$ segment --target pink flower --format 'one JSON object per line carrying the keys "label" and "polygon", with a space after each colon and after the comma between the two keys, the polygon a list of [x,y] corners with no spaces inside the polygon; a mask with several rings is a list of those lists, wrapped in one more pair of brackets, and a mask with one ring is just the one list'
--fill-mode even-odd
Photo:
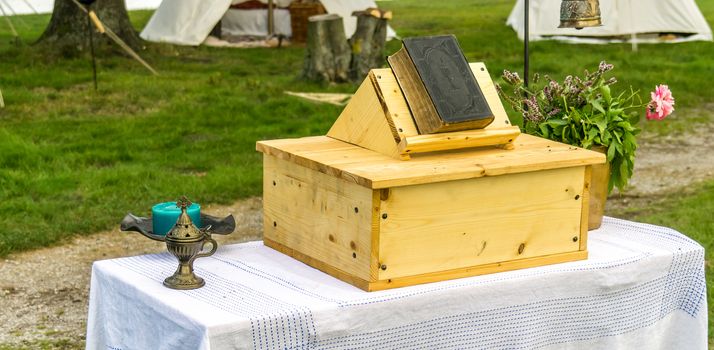
{"label": "pink flower", "polygon": [[667,85],[660,85],[656,87],[655,91],[651,92],[651,100],[647,106],[646,117],[649,120],[662,120],[673,112],[675,102],[671,92]]}

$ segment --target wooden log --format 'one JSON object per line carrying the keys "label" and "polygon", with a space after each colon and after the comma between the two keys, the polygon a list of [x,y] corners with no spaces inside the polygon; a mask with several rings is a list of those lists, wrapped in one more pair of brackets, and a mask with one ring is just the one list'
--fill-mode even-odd
{"label": "wooden log", "polygon": [[308,33],[306,54],[303,75],[306,79],[334,82],[343,82],[348,80],[349,76],[349,67],[351,55],[344,30],[342,18],[339,15],[333,14],[311,16],[308,20]]}
{"label": "wooden log", "polygon": [[357,27],[355,32],[350,40],[350,45],[352,49],[352,56],[350,68],[350,76],[353,81],[361,81],[366,77],[370,69],[379,68],[384,65],[384,49],[386,40],[387,26],[387,20],[392,18],[391,11],[384,11],[374,8],[369,8],[363,11],[353,12],[353,16],[357,16]]}

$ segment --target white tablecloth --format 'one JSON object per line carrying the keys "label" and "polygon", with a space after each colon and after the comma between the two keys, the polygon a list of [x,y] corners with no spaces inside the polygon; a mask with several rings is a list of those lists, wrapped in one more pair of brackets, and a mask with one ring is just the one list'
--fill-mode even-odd
{"label": "white tablecloth", "polygon": [[590,256],[587,260],[370,293],[365,292],[255,242],[220,247],[214,256],[196,260],[196,273],[206,279],[206,287],[190,291],[175,291],[162,286],[163,279],[174,272],[177,261],[167,253],[97,261],[92,270],[87,338],[87,349],[471,349],[707,349],[707,310],[704,271],[704,249],[694,241],[671,229],[609,218],[605,218],[602,228],[590,232],[588,245]]}

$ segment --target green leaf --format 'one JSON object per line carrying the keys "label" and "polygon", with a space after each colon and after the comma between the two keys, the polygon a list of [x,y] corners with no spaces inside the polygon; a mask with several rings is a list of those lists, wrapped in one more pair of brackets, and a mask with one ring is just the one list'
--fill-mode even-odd
{"label": "green leaf", "polygon": [[605,85],[601,85],[600,88],[600,90],[607,104],[610,104],[612,100],[611,96],[611,92],[609,86]]}
{"label": "green leaf", "polygon": [[618,143],[622,143],[621,137],[622,133],[621,131],[617,130],[613,130],[613,132],[612,132],[615,137],[615,138]]}
{"label": "green leaf", "polygon": [[602,117],[600,117],[596,119],[595,118],[594,122],[596,126],[597,126],[601,133],[606,131],[607,127],[607,120],[606,120]]}
{"label": "green leaf", "polygon": [[619,179],[620,183],[618,184],[618,188],[623,188],[627,183],[630,176],[629,177],[628,167],[626,162],[622,162],[619,167]]}
{"label": "green leaf", "polygon": [[608,147],[607,155],[607,159],[610,163],[613,160],[616,152],[615,144],[613,143]]}
{"label": "green leaf", "polygon": [[549,133],[549,128],[547,124],[544,123],[539,125],[540,134],[545,138],[549,138],[550,132]]}
{"label": "green leaf", "polygon": [[608,130],[604,130],[604,131],[601,136],[601,138],[604,146],[605,145],[609,145],[609,142],[610,144],[612,138],[610,133]]}
{"label": "green leaf", "polygon": [[631,125],[637,125],[639,122],[641,118],[641,117],[640,113],[634,111],[629,114],[629,121]]}
{"label": "green leaf", "polygon": [[568,142],[568,136],[570,132],[570,128],[565,127],[563,130],[562,134],[561,141],[565,143],[570,144],[570,142]]}
{"label": "green leaf", "polygon": [[569,124],[567,123],[569,122],[563,119],[556,118],[552,119],[549,119],[545,122],[548,124],[554,127],[556,126]]}
{"label": "green leaf", "polygon": [[616,150],[618,154],[623,155],[623,150],[621,144],[618,142],[614,142],[610,145],[614,145]]}
{"label": "green leaf", "polygon": [[573,110],[570,116],[574,122],[579,124],[580,123],[582,119],[580,114],[577,110]]}
{"label": "green leaf", "polygon": [[629,122],[623,121],[622,122],[618,122],[616,125],[621,128],[627,131],[631,132],[635,130],[635,129]]}
{"label": "green leaf", "polygon": [[629,133],[625,134],[625,135],[623,144],[628,146],[628,151],[632,151],[634,153],[637,147],[637,143],[636,139],[633,134]]}
{"label": "green leaf", "polygon": [[603,114],[606,114],[606,112],[604,108],[602,106],[599,101],[595,100],[591,100],[590,103],[595,109]]}
{"label": "green leaf", "polygon": [[612,108],[612,106],[618,105],[617,104],[617,102],[614,102],[612,105],[609,111],[611,115],[621,115],[624,111],[624,109],[620,108]]}

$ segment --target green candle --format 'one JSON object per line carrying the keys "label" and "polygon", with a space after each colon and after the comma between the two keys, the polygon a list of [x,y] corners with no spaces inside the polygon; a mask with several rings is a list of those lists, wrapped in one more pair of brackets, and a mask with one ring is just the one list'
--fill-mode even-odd
{"label": "green candle", "polygon": [[[181,210],[176,204],[176,202],[165,202],[154,205],[152,208],[153,233],[159,235],[165,235],[171,230],[177,221],[179,216],[180,216]],[[196,203],[192,203],[187,209],[187,212],[194,225],[201,229],[200,210],[200,205]]]}

